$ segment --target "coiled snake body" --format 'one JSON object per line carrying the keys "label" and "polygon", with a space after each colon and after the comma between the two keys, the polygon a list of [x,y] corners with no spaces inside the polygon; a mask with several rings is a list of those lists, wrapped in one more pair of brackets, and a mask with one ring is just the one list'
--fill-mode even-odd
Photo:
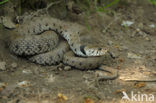
{"label": "coiled snake body", "polygon": [[[107,50],[104,46],[104,48],[97,45],[92,46],[94,45],[85,44],[81,43],[80,37],[81,33],[82,35],[86,29],[86,28],[78,24],[67,22],[62,21],[51,17],[47,17],[43,16],[45,17],[34,17],[32,20],[25,23],[19,26],[16,30],[16,31],[15,35],[11,36],[11,42],[9,47],[11,52],[17,55],[21,56],[25,56],[29,57],[28,59],[33,62],[44,65],[52,65],[58,63],[62,61],[66,64],[83,70],[86,69],[94,69],[102,65],[102,63],[104,59],[103,55],[105,55],[107,51]],[[59,38],[57,34],[61,35],[65,40]],[[69,51],[70,48],[73,51]],[[76,55],[80,57],[78,57],[74,56]],[[51,30],[53,31],[48,31]]]}

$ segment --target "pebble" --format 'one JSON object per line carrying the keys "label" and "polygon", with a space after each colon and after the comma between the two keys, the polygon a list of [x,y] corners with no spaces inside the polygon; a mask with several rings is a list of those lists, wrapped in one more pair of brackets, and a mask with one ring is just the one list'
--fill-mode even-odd
{"label": "pebble", "polygon": [[57,69],[60,71],[64,70],[60,67]]}
{"label": "pebble", "polygon": [[0,88],[5,88],[7,85],[7,83],[1,82],[0,83]]}
{"label": "pebble", "polygon": [[22,72],[22,73],[27,74],[31,74],[32,72],[32,71],[28,69],[24,69]]}
{"label": "pebble", "polygon": [[67,71],[71,70],[71,66],[65,66],[64,69],[65,70]]}
{"label": "pebble", "polygon": [[13,69],[17,68],[17,63],[12,63],[11,66]]}
{"label": "pebble", "polygon": [[150,41],[151,39],[149,37],[145,37],[145,40]]}
{"label": "pebble", "polygon": [[131,35],[129,36],[132,38],[134,38],[136,35],[136,31],[133,31]]}
{"label": "pebble", "polygon": [[55,76],[52,74],[50,74],[47,79],[47,81],[51,83],[55,81]]}
{"label": "pebble", "polygon": [[31,86],[31,85],[30,81],[25,80],[25,81],[18,82],[17,85],[19,87],[26,87]]}
{"label": "pebble", "polygon": [[140,36],[144,38],[145,40],[150,41],[151,40],[146,33],[142,31],[138,28],[136,30],[138,34],[138,36]]}
{"label": "pebble", "polygon": [[132,53],[128,53],[127,57],[133,59],[140,59],[141,57],[139,55]]}
{"label": "pebble", "polygon": [[156,26],[156,25],[152,24],[150,24],[149,27],[151,28],[155,28]]}
{"label": "pebble", "polygon": [[121,45],[121,49],[127,51],[128,49],[129,48],[123,45],[122,47]]}
{"label": "pebble", "polygon": [[108,43],[108,45],[112,45],[113,43],[113,42],[109,40]]}
{"label": "pebble", "polygon": [[63,63],[59,63],[61,64],[57,65],[57,69],[62,68],[63,68],[64,64],[63,66]]}
{"label": "pebble", "polygon": [[139,23],[138,26],[138,28],[143,29],[144,26],[143,23]]}
{"label": "pebble", "polygon": [[0,70],[5,71],[6,69],[6,62],[0,62]]}

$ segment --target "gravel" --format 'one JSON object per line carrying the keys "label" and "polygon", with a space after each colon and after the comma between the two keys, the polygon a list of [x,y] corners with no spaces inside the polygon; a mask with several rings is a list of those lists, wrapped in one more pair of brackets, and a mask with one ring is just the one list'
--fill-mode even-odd
{"label": "gravel", "polygon": [[71,67],[70,66],[66,66],[65,65],[64,70],[67,71],[71,70]]}
{"label": "gravel", "polygon": [[4,61],[0,62],[0,70],[5,71],[6,69],[6,62],[2,62]]}

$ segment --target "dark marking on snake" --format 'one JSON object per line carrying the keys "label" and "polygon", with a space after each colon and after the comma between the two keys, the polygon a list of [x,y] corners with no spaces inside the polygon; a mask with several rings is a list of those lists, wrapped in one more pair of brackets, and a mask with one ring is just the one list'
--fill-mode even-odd
{"label": "dark marking on snake", "polygon": [[42,49],[41,45],[39,45],[37,46],[40,51]]}
{"label": "dark marking on snake", "polygon": [[52,55],[50,58],[51,62],[53,59]]}
{"label": "dark marking on snake", "polygon": [[[51,45],[48,43],[47,42],[47,46],[50,48]],[[54,42],[53,42],[54,44],[56,43]]]}
{"label": "dark marking on snake", "polygon": [[86,53],[84,49],[86,46],[85,45],[81,45],[80,47],[80,51],[85,55],[86,55]]}
{"label": "dark marking on snake", "polygon": [[35,27],[33,30],[33,33],[35,33]]}
{"label": "dark marking on snake", "polygon": [[74,49],[75,52],[78,50]]}
{"label": "dark marking on snake", "polygon": [[17,45],[15,45],[15,48],[18,49],[20,47]]}
{"label": "dark marking on snake", "polygon": [[63,31],[60,31],[61,35]]}

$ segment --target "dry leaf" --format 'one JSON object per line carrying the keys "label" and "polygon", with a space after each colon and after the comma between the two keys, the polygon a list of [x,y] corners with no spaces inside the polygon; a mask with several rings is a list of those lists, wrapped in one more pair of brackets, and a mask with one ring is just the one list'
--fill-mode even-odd
{"label": "dry leaf", "polygon": [[127,91],[124,89],[119,89],[121,90],[116,90],[115,92],[116,94],[121,93],[124,91]]}
{"label": "dry leaf", "polygon": [[86,98],[84,103],[95,103],[92,99],[88,98]]}
{"label": "dry leaf", "polygon": [[68,100],[67,96],[64,95],[60,93],[58,93],[58,98],[60,101],[64,101]]}
{"label": "dry leaf", "polygon": [[119,47],[120,46],[116,45],[113,47],[119,49]]}
{"label": "dry leaf", "polygon": [[0,88],[0,93],[3,89],[4,88]]}
{"label": "dry leaf", "polygon": [[119,59],[120,62],[124,62],[124,59],[122,58]]}
{"label": "dry leaf", "polygon": [[142,82],[141,82],[134,84],[134,87],[137,88],[141,88],[146,86],[146,83]]}
{"label": "dry leaf", "polygon": [[121,66],[119,65],[116,67],[119,71],[121,68]]}

